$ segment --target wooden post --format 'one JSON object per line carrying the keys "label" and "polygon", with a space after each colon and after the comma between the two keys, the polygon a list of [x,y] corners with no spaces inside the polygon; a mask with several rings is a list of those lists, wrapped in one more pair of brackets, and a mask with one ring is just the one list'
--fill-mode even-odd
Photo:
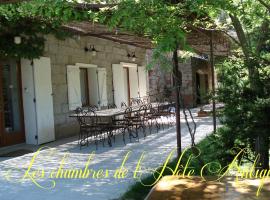
{"label": "wooden post", "polygon": [[[215,99],[215,76],[214,65],[214,61],[213,44],[213,31],[211,31],[210,42],[210,58],[211,70],[212,86],[212,92]],[[216,132],[216,103],[214,98],[212,101],[213,117],[213,130],[215,134]]]}
{"label": "wooden post", "polygon": [[175,103],[176,121],[176,126],[177,144],[177,149],[178,159],[181,155],[181,132],[180,115],[180,103],[179,105],[180,99],[180,80],[178,68],[178,60],[177,45],[175,50],[174,50],[173,54],[174,76],[175,76],[174,80],[175,94],[176,92]]}

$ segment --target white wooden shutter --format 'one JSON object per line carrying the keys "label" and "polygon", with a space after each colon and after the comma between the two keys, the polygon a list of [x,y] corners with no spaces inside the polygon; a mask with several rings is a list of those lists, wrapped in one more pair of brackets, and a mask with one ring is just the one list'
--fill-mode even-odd
{"label": "white wooden shutter", "polygon": [[129,77],[130,93],[130,98],[135,98],[139,97],[139,93],[138,80],[137,67],[129,67]]}
{"label": "white wooden shutter", "polygon": [[26,144],[34,144],[36,145],[38,141],[37,140],[35,136],[37,135],[37,131],[36,112],[36,106],[34,102],[35,96],[34,80],[33,67],[31,64],[31,60],[23,59],[21,59],[21,66],[22,86],[23,100],[24,116],[25,134],[26,140]]}
{"label": "white wooden shutter", "polygon": [[99,92],[98,92],[100,104],[100,106],[107,106],[108,103],[107,98],[107,77],[106,68],[97,68],[97,73],[98,71],[97,75],[98,83],[99,88],[98,89]]}
{"label": "white wooden shutter", "polygon": [[124,73],[123,66],[119,64],[113,64],[112,67],[113,74],[113,78],[114,96],[114,102],[117,107],[119,107],[121,106],[121,102],[125,101],[126,102],[127,100],[125,96],[124,85]]}
{"label": "white wooden shutter", "polygon": [[147,95],[147,73],[145,67],[139,66],[141,67],[138,67],[139,84],[140,97],[143,97]]}
{"label": "white wooden shutter", "polygon": [[38,144],[41,144],[53,141],[55,140],[54,119],[53,105],[52,90],[51,69],[51,65],[50,58],[46,57],[40,57],[40,59],[34,59],[34,80],[36,104],[36,109],[38,137]]}
{"label": "white wooden shutter", "polygon": [[79,67],[70,65],[68,65],[67,68],[67,76],[68,92],[68,96],[69,110],[74,110],[78,107],[80,107],[82,106],[81,97],[80,78],[80,71]]}

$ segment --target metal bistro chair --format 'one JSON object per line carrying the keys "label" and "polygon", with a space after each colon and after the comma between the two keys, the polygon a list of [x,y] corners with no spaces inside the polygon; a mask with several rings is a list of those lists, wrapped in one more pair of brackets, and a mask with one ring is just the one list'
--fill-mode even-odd
{"label": "metal bistro chair", "polygon": [[95,105],[91,105],[87,107],[88,111],[97,111],[98,109],[99,108]]}
{"label": "metal bistro chair", "polygon": [[112,133],[116,130],[122,127],[120,126],[114,125],[111,121],[107,120],[104,120],[104,118],[100,117],[97,116],[94,110],[90,111],[94,117],[92,117],[92,119],[93,129],[95,133],[95,144],[98,145],[98,142],[101,141],[103,145],[103,147],[105,146],[104,143],[107,135],[108,143],[108,144],[111,148],[112,145],[111,138],[114,137],[114,143],[115,141],[115,135]]}
{"label": "metal bistro chair", "polygon": [[78,143],[80,146],[80,150],[82,146],[88,146],[89,144],[89,138],[91,138],[95,137],[95,130],[92,128],[94,128],[93,123],[90,123],[89,120],[89,112],[86,110],[81,109],[83,108],[77,108],[75,111],[75,112],[77,116],[77,120],[79,123],[80,128],[79,133]]}
{"label": "metal bistro chair", "polygon": [[125,110],[123,117],[124,118],[118,119],[114,119],[112,123],[119,127],[122,131],[123,141],[125,145],[126,143],[125,138],[126,130],[129,135],[129,138],[131,142],[131,138],[137,138],[137,135],[134,135],[132,132],[133,125],[132,120],[132,109],[131,107],[127,107]]}
{"label": "metal bistro chair", "polygon": [[138,130],[142,129],[143,130],[144,138],[146,137],[146,123],[148,122],[147,113],[147,106],[145,105],[141,105],[138,111],[136,112],[135,112],[134,116],[131,117],[132,125],[134,129],[135,127],[136,138],[137,136],[139,141],[139,139]]}
{"label": "metal bistro chair", "polygon": [[[173,120],[171,118],[175,116],[175,113],[172,108],[172,103],[167,103],[165,104],[159,104],[159,115],[162,117],[166,117],[167,119],[168,126],[169,128],[171,124],[172,127],[173,123]],[[164,128],[163,124],[166,125],[163,123],[162,124],[164,130]]]}
{"label": "metal bistro chair", "polygon": [[114,104],[108,104],[107,107],[109,109],[117,108],[118,107]]}
{"label": "metal bistro chair", "polygon": [[145,96],[142,98],[142,102],[145,104],[149,104],[150,102],[150,96]]}
{"label": "metal bistro chair", "polygon": [[128,107],[126,103],[125,102],[121,102],[121,108],[127,108]]}
{"label": "metal bistro chair", "polygon": [[156,113],[158,113],[158,109],[155,109],[153,108],[151,103],[147,105],[147,113],[146,117],[148,121],[148,125],[150,130],[150,135],[152,132],[152,128],[155,122],[156,129],[157,131],[158,132],[160,128],[160,124],[158,122],[159,115]]}

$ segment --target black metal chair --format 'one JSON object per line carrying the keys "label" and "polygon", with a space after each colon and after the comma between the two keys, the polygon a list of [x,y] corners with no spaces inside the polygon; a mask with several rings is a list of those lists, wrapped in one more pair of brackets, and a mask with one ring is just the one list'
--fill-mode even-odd
{"label": "black metal chair", "polygon": [[110,109],[116,108],[118,107],[114,104],[108,104],[107,108]]}
{"label": "black metal chair", "polygon": [[[77,116],[77,120],[79,124],[80,128],[79,133],[78,143],[80,146],[80,150],[82,146],[88,146],[90,138],[92,139],[96,137],[96,133],[97,129],[95,127],[95,116],[94,118],[91,116],[90,118],[90,114],[91,115],[93,114],[87,110],[83,110],[82,108],[77,108],[75,111],[75,112]],[[95,140],[96,145],[97,145],[97,141]]]}
{"label": "black metal chair", "polygon": [[121,108],[127,108],[128,107],[126,103],[125,102],[121,102]]}
{"label": "black metal chair", "polygon": [[144,138],[146,137],[146,123],[148,122],[147,113],[147,106],[145,105],[141,105],[138,111],[135,112],[134,116],[131,117],[132,125],[134,129],[135,127],[136,138],[137,136],[139,141],[139,137],[138,132],[141,128],[143,130]]}
{"label": "black metal chair", "polygon": [[132,122],[132,117],[131,119],[132,113],[132,109],[131,107],[127,107],[125,110],[123,117],[124,118],[118,119],[113,119],[113,125],[120,129],[122,133],[124,145],[125,143],[126,145],[125,138],[126,131],[128,132],[130,140],[131,142],[131,138],[137,138],[137,136],[134,136],[132,132],[133,125]]}
{"label": "black metal chair", "polygon": [[151,135],[152,131],[152,128],[155,122],[156,129],[157,131],[158,132],[160,128],[160,124],[158,122],[159,115],[158,114],[158,109],[153,108],[151,103],[147,105],[147,113],[146,117],[147,119],[150,132]]}

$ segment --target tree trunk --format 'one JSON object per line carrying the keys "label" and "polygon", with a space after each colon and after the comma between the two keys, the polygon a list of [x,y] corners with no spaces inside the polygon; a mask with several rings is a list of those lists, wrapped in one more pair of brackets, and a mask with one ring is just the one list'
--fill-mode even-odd
{"label": "tree trunk", "polygon": [[173,53],[173,62],[174,68],[173,70],[175,79],[174,77],[174,79],[175,95],[175,103],[176,121],[176,127],[177,145],[177,150],[178,158],[180,158],[181,154],[181,132],[180,115],[180,92],[179,94],[180,86],[180,80],[178,68],[178,60],[177,45],[176,48]]}
{"label": "tree trunk", "polygon": [[260,156],[259,157],[258,162],[256,168],[259,169],[269,169],[269,139],[267,135],[259,133],[256,139],[255,147],[256,155]]}

